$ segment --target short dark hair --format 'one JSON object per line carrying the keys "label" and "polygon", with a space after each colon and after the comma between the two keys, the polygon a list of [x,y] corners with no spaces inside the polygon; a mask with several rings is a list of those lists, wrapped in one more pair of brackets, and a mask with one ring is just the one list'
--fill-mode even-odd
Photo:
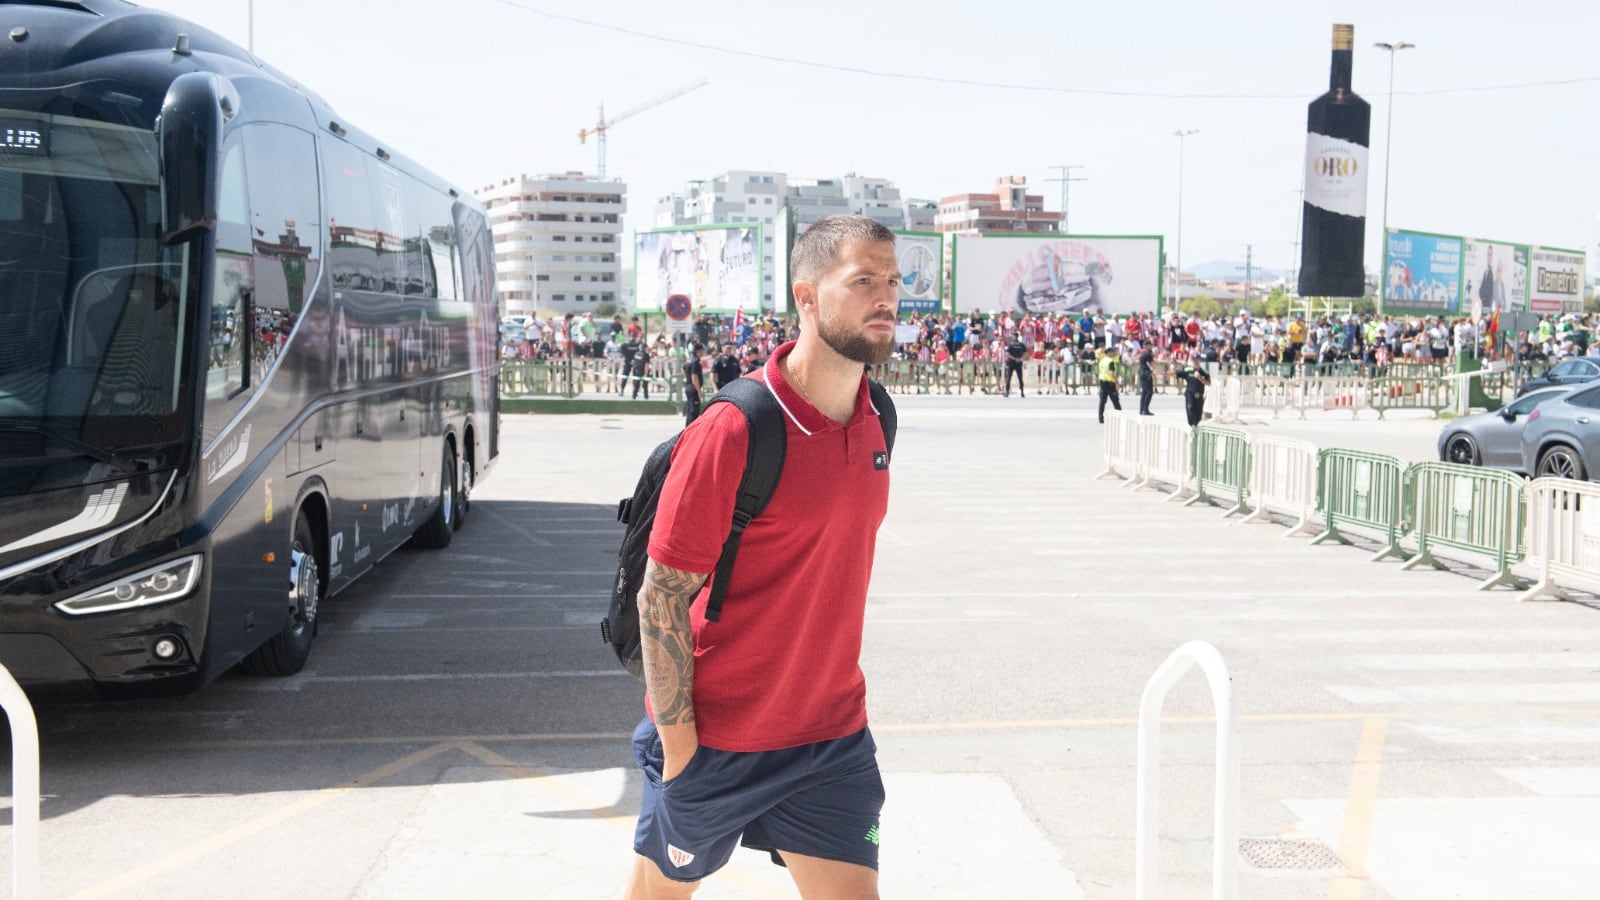
{"label": "short dark hair", "polygon": [[856,215],[839,215],[826,217],[811,225],[807,231],[798,238],[791,253],[790,264],[790,281],[816,281],[837,263],[840,245],[849,240],[863,239],[893,244],[895,238],[894,233],[881,223],[868,217]]}

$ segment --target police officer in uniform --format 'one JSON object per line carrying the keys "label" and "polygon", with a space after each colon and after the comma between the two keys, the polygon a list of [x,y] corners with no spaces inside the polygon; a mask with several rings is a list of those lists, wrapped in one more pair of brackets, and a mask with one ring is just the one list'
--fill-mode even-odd
{"label": "police officer in uniform", "polygon": [[1020,396],[1025,398],[1025,387],[1023,381],[1023,362],[1028,350],[1019,336],[1014,335],[1006,347],[1004,396],[1009,397],[1012,375],[1016,376]]}
{"label": "police officer in uniform", "polygon": [[685,404],[684,402],[685,425],[691,424],[701,412],[702,404],[703,368],[701,360],[703,348],[700,344],[696,343],[691,346],[682,367],[684,376]]}
{"label": "police officer in uniform", "polygon": [[1189,362],[1178,372],[1184,381],[1184,397],[1187,420],[1190,427],[1195,427],[1201,422],[1203,415],[1205,389],[1210,383],[1209,374],[1201,363]]}
{"label": "police officer in uniform", "polygon": [[1107,346],[1101,349],[1097,365],[1099,388],[1098,417],[1101,424],[1103,424],[1106,404],[1108,399],[1117,411],[1121,411],[1120,399],[1116,378],[1116,368],[1118,364],[1117,352],[1113,346]]}
{"label": "police officer in uniform", "polygon": [[1137,376],[1140,398],[1139,415],[1145,416],[1154,415],[1150,410],[1150,406],[1153,394],[1153,363],[1154,355],[1151,349],[1145,347],[1139,355]]}

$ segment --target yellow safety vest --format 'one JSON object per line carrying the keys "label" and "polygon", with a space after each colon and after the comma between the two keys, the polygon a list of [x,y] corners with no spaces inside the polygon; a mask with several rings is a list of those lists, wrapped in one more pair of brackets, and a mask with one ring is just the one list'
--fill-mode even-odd
{"label": "yellow safety vest", "polygon": [[1103,354],[1098,361],[1097,366],[1099,380],[1103,382],[1115,382],[1116,378],[1114,372],[1117,360],[1113,355],[1107,354]]}

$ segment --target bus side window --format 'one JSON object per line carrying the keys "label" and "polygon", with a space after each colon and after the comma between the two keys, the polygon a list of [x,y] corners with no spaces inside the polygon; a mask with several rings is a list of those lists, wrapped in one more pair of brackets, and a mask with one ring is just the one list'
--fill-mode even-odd
{"label": "bus side window", "polygon": [[236,132],[225,144],[219,187],[215,262],[209,323],[208,366],[205,385],[206,409],[205,436],[208,441],[218,433],[238,407],[247,386],[242,364],[248,313],[254,288],[254,269],[250,227],[249,206],[243,150]]}
{"label": "bus side window", "polygon": [[317,277],[321,240],[321,219],[314,138],[308,133],[284,124],[264,123],[244,126],[248,180],[255,190],[250,199],[253,227],[252,244],[255,261],[251,345],[251,383],[257,384],[264,379],[292,333]]}

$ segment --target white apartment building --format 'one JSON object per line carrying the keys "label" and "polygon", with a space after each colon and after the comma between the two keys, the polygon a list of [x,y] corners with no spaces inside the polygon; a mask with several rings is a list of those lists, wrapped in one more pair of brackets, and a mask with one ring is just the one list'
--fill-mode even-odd
{"label": "white apartment building", "polygon": [[[766,309],[782,308],[774,305],[774,232],[778,230],[782,222],[787,175],[776,172],[733,170],[705,180],[688,182],[682,194],[671,194],[659,199],[656,204],[655,227],[704,225],[758,222],[762,225],[763,255],[762,307]],[[775,283],[786,284],[786,280],[780,277]]]}
{"label": "white apartment building", "polygon": [[839,178],[792,178],[781,172],[734,170],[704,180],[687,183],[683,192],[668,195],[657,200],[654,226],[661,227],[760,222],[763,228],[763,308],[780,310],[787,305],[787,297],[775,304],[775,295],[787,286],[786,272],[775,271],[774,259],[781,264],[786,257],[786,247],[774,252],[775,239],[784,234],[786,219],[792,211],[794,224],[803,227],[832,214],[864,214],[894,229],[930,230],[936,206],[928,201],[904,201],[890,179],[860,177],[852,173]]}
{"label": "white apartment building", "polygon": [[535,176],[519,175],[475,192],[475,196],[485,205],[494,240],[499,294],[503,315],[526,315],[538,311],[575,312],[591,311],[606,302],[622,305],[620,278],[624,253],[621,218],[626,210],[626,184],[618,179],[602,179],[579,172]]}

